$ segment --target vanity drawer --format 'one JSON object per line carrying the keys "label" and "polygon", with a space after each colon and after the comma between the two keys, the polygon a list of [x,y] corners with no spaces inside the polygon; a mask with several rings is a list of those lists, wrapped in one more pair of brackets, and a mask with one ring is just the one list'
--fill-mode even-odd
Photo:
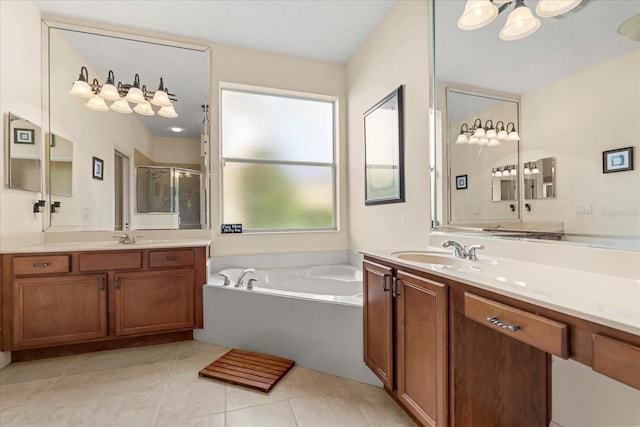
{"label": "vanity drawer", "polygon": [[39,275],[61,273],[66,273],[70,271],[70,255],[36,255],[34,256],[17,256],[13,258],[13,274],[17,276],[20,275]]}
{"label": "vanity drawer", "polygon": [[607,376],[640,390],[640,347],[629,344],[597,334],[593,334],[593,355],[592,366],[593,370]]}
{"label": "vanity drawer", "polygon": [[565,324],[478,296],[465,292],[465,316],[499,332],[539,349],[566,359],[568,358],[568,328]]}
{"label": "vanity drawer", "polygon": [[152,268],[157,267],[192,266],[195,259],[193,250],[187,249],[180,250],[171,250],[149,251],[149,266]]}
{"label": "vanity drawer", "polygon": [[79,254],[79,271],[84,272],[98,271],[115,270],[129,270],[142,268],[142,251],[113,251],[112,252],[90,253],[83,253]]}

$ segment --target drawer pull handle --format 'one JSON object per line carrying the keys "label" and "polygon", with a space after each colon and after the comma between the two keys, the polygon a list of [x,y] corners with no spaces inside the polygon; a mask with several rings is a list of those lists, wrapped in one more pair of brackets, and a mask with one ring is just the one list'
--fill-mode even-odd
{"label": "drawer pull handle", "polygon": [[388,274],[384,274],[382,277],[382,288],[383,292],[386,292],[390,290],[391,289],[387,288],[386,283],[387,277],[389,277],[389,275]]}
{"label": "drawer pull handle", "polygon": [[506,329],[512,332],[515,332],[521,329],[519,325],[511,325],[507,323],[502,321],[497,317],[493,316],[494,317],[487,317],[487,321],[492,324],[499,327]]}
{"label": "drawer pull handle", "polygon": [[49,263],[34,263],[33,262],[32,267],[37,268],[41,268],[48,267],[49,265]]}
{"label": "drawer pull handle", "polygon": [[177,261],[181,258],[178,256],[167,256],[166,259],[168,261]]}
{"label": "drawer pull handle", "polygon": [[100,291],[104,291],[105,289],[104,282],[104,278],[99,278],[98,280],[100,288]]}

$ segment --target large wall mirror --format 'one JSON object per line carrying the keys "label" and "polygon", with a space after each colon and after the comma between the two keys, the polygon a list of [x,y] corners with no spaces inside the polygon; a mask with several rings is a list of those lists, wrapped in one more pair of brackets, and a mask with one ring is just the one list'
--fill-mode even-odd
{"label": "large wall mirror", "polygon": [[[46,118],[48,125],[46,157],[47,189],[52,204],[49,231],[157,229],[196,229],[209,227],[209,175],[209,117],[210,53],[208,47],[188,45],[64,24],[48,22],[44,25],[48,63],[45,69],[44,86],[48,91]],[[156,173],[147,173],[152,169],[167,180],[152,180]]]}
{"label": "large wall mirror", "polygon": [[[507,3],[491,23],[476,30],[461,30],[457,24],[465,9],[465,1],[434,1],[434,50],[435,134],[432,138],[432,178],[434,183],[432,223],[439,229],[456,232],[470,231],[493,236],[514,235],[513,230],[523,231],[519,236],[536,237],[534,230],[555,233],[555,239],[578,244],[640,251],[640,172],[637,168],[614,173],[602,173],[602,156],[605,151],[634,146],[637,154],[640,142],[640,42],[634,34],[625,34],[623,23],[638,14],[637,2],[584,0],[572,10],[558,17],[539,17],[535,11],[538,1],[530,0],[526,4],[540,21],[539,29],[526,37],[509,41],[501,39],[500,33],[516,2]],[[469,144],[472,127],[498,130],[497,121],[512,121],[519,137],[518,143],[484,144]],[[513,102],[515,117],[494,110]],[[458,188],[457,176],[465,176],[466,188]]]}

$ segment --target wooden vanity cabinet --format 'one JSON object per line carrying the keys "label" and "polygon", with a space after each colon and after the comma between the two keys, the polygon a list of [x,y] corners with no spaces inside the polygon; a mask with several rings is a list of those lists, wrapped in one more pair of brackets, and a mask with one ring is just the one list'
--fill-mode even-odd
{"label": "wooden vanity cabinet", "polygon": [[434,426],[446,426],[447,339],[447,285],[373,262],[365,261],[363,266],[364,308],[364,361],[384,384],[386,389],[423,425]]}
{"label": "wooden vanity cabinet", "polygon": [[171,330],[194,329],[194,273],[192,269],[182,269],[120,273],[115,276],[115,331],[118,336],[130,335]]}
{"label": "wooden vanity cabinet", "polygon": [[550,357],[546,352],[510,337],[470,318],[465,313],[465,293],[469,287],[460,288],[457,282],[366,256],[363,265],[364,305],[364,361],[383,382],[388,393],[422,426],[505,427],[518,426],[547,427],[550,421]]}
{"label": "wooden vanity cabinet", "polygon": [[19,360],[129,346],[188,339],[192,338],[194,328],[202,327],[202,287],[206,282],[207,247],[189,247],[173,249],[137,249],[113,251],[95,251],[48,254],[2,254],[2,351],[12,351],[13,360]]}
{"label": "wooden vanity cabinet", "polygon": [[74,276],[34,277],[18,278],[13,281],[13,348],[21,348],[71,343],[107,337],[107,301],[106,282],[107,278],[105,274],[87,274]]}

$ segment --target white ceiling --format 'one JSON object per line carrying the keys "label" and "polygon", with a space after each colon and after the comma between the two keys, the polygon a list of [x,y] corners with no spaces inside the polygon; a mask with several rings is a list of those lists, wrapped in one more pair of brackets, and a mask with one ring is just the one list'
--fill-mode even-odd
{"label": "white ceiling", "polygon": [[60,16],[136,29],[145,30],[230,45],[344,64],[349,60],[391,9],[396,0],[231,0],[201,1],[187,0],[182,1],[100,0],[35,0],[42,13],[48,16]]}

